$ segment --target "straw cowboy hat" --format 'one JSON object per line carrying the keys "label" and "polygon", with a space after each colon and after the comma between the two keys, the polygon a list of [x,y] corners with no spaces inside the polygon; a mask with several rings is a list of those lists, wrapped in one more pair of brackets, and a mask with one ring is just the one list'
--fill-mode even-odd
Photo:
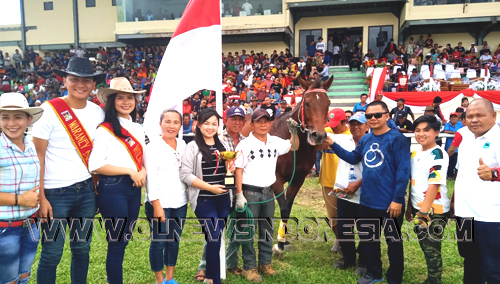
{"label": "straw cowboy hat", "polygon": [[107,99],[110,95],[119,93],[123,92],[125,93],[136,94],[140,94],[145,92],[147,90],[138,91],[134,91],[129,81],[124,77],[119,77],[111,80],[109,88],[103,88],[98,91],[97,97],[99,101],[100,102],[105,105],[106,105]]}
{"label": "straw cowboy hat", "polygon": [[54,69],[55,73],[65,78],[68,74],[80,77],[92,77],[97,83],[102,82],[106,78],[106,74],[101,71],[94,72],[92,64],[90,60],[86,58],[72,57],[69,61],[66,70],[58,69]]}
{"label": "straw cowboy hat", "polygon": [[11,111],[22,111],[27,113],[33,117],[32,124],[36,122],[42,115],[44,110],[40,107],[30,107],[25,97],[20,93],[5,93],[0,96],[0,111],[8,110]]}

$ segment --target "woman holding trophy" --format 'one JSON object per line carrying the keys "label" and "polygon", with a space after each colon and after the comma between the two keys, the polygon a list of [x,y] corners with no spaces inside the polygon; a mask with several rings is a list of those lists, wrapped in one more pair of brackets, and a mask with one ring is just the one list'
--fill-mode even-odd
{"label": "woman holding trophy", "polygon": [[[228,216],[231,205],[231,200],[230,193],[226,187],[226,181],[228,186],[233,186],[235,182],[231,185],[231,178],[226,178],[226,164],[219,161],[219,153],[226,151],[217,134],[221,117],[214,109],[205,109],[198,114],[198,123],[196,127],[196,131],[195,140],[191,142],[187,145],[182,158],[182,166],[180,172],[180,177],[182,181],[188,185],[188,194],[192,209],[198,218],[200,223],[203,227],[207,244],[206,283],[221,284],[220,275],[220,262],[219,249],[220,251],[222,233],[225,226],[224,218]],[[234,164],[229,167],[229,172],[234,172]],[[239,198],[244,198],[241,194]],[[213,221],[218,222],[213,225]]]}

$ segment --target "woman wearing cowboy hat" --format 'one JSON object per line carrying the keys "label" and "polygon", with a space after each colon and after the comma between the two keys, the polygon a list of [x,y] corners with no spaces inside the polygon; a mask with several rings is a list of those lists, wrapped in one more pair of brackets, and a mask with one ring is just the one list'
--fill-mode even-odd
{"label": "woman wearing cowboy hat", "polygon": [[27,283],[30,273],[32,264],[37,250],[39,235],[38,228],[34,222],[39,206],[39,195],[38,191],[40,179],[40,165],[34,145],[23,135],[28,126],[40,118],[43,112],[42,107],[34,107],[30,108],[25,97],[19,93],[4,93],[0,99],[0,126],[1,130],[0,141],[0,179],[0,283]]}
{"label": "woman wearing cowboy hat", "polygon": [[[122,267],[125,250],[133,230],[133,226],[138,217],[141,201],[141,188],[145,185],[146,177],[146,170],[142,162],[145,145],[145,135],[141,125],[135,122],[136,118],[136,95],[145,91],[134,91],[126,78],[120,77],[112,80],[109,88],[100,89],[97,95],[100,102],[105,105],[105,120],[97,129],[94,139],[94,146],[89,159],[89,170],[101,174],[97,190],[97,204],[105,223],[106,230],[111,232],[108,242],[108,247],[106,265],[107,276],[109,284],[123,283]],[[116,226],[123,229],[115,230]]]}

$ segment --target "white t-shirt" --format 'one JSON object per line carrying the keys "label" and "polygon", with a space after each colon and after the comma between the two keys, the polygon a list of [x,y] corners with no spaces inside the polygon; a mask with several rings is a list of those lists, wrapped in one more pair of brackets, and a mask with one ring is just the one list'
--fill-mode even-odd
{"label": "white t-shirt", "polygon": [[[342,181],[343,184],[349,184],[349,182],[354,182],[359,181],[362,177],[362,173],[363,168],[362,166],[362,161],[355,165],[352,165],[339,158],[338,162],[336,179],[335,180],[335,188],[345,189],[347,187],[339,184]],[[355,150],[356,146],[355,142],[350,134],[339,134],[327,133],[337,144],[347,151],[351,151]],[[361,186],[350,199],[342,198],[342,199],[353,203],[360,204],[360,198]],[[356,178],[350,181],[350,171],[353,167]]]}
{"label": "white t-shirt", "polygon": [[336,55],[334,54],[339,54],[340,48],[338,45],[335,45],[333,49],[333,54]]}
{"label": "white t-shirt", "polygon": [[[44,188],[53,188],[66,187],[90,178],[89,171],[85,166],[71,140],[67,132],[57,116],[53,108],[46,103],[40,105],[44,110],[42,117],[33,125],[32,136],[41,139],[48,140],[48,144],[45,156],[45,163]],[[98,125],[104,120],[104,113],[100,107],[88,101],[86,107],[82,109],[72,109],[84,127],[91,139],[93,139]]]}
{"label": "white t-shirt", "polygon": [[250,16],[251,14],[251,10],[253,9],[252,5],[248,2],[244,2],[246,3],[243,3],[242,8],[246,13],[247,16]]}
{"label": "white t-shirt", "polygon": [[297,65],[299,68],[300,69],[304,68],[306,66],[306,62],[298,62]]}
{"label": "white t-shirt", "polygon": [[325,42],[321,41],[323,42],[318,42],[316,45],[316,50],[322,50],[323,53],[326,49],[326,45]]}
{"label": "white t-shirt", "polygon": [[433,209],[435,214],[442,214],[448,212],[450,209],[450,201],[447,195],[446,179],[449,161],[449,157],[445,151],[437,145],[431,149],[424,151],[420,149],[412,152],[411,159],[411,200],[413,208],[418,209],[419,210],[424,201],[428,186],[432,184],[436,185],[440,185],[435,199],[431,206]]}
{"label": "white t-shirt", "polygon": [[484,163],[491,168],[500,166],[500,128],[496,123],[487,133],[482,136],[477,138],[473,135],[464,135],[460,147],[458,158],[459,168],[455,185],[455,215],[461,217],[473,217],[475,221],[490,222],[500,222],[500,182],[496,181],[484,181],[480,179],[477,173],[477,169],[479,166],[479,158],[482,158]]}
{"label": "white t-shirt", "polygon": [[[107,164],[113,166],[129,168],[134,170],[138,170],[126,147],[113,135],[107,130],[102,127],[98,127],[95,133],[93,148],[89,160],[89,170],[93,171]],[[145,138],[143,127],[139,124],[134,122],[130,119],[119,118],[120,124],[124,128],[140,142],[143,148],[143,153],[146,149]]]}
{"label": "white t-shirt", "polygon": [[75,54],[78,58],[79,57],[83,58],[85,53],[85,51],[83,50],[76,50]]}
{"label": "white t-shirt", "polygon": [[235,159],[235,167],[239,168],[243,168],[243,176],[242,183],[248,185],[259,187],[267,187],[272,185],[276,180],[275,171],[278,157],[289,152],[291,147],[290,140],[286,140],[275,136],[267,135],[267,144],[255,138],[252,131],[247,138],[239,142],[236,148],[236,152],[241,152],[240,156]]}
{"label": "white t-shirt", "polygon": [[153,139],[146,147],[144,158],[147,171],[147,187],[146,201],[150,201],[158,200],[163,208],[179,208],[186,204],[188,200],[186,189],[186,185],[180,180],[179,175],[181,160],[180,160],[186,146],[185,142],[181,139],[177,139],[177,149],[175,150],[171,147],[162,139]]}

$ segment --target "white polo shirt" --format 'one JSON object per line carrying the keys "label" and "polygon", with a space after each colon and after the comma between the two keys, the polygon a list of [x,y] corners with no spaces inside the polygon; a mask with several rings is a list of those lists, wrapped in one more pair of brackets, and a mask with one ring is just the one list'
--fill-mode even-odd
{"label": "white polo shirt", "polygon": [[455,185],[455,215],[461,217],[474,217],[475,221],[490,222],[500,222],[500,182],[484,181],[480,179],[477,173],[477,169],[479,166],[479,158],[482,158],[484,163],[491,168],[500,166],[500,128],[496,123],[487,133],[482,136],[477,138],[473,135],[465,135],[460,145],[460,151],[458,157],[459,169]]}
{"label": "white polo shirt", "polygon": [[239,142],[236,148],[237,153],[241,151],[240,156],[235,161],[235,167],[239,168],[243,168],[243,178],[242,183],[248,185],[259,187],[270,187],[276,180],[275,171],[278,157],[289,152],[291,147],[290,140],[286,140],[278,137],[267,134],[267,144],[254,137],[253,132],[244,140]]}
{"label": "white polo shirt", "polygon": [[[52,107],[46,103],[40,105],[44,110],[44,115],[33,125],[32,136],[44,140],[48,140],[48,144],[45,156],[45,163],[44,184],[44,188],[53,188],[66,187],[85,180],[91,177],[88,170],[85,166],[62,123],[60,121]],[[91,102],[87,102],[86,107],[82,109],[72,109],[82,124],[91,139],[93,139],[98,125],[104,120],[104,113],[99,106]]]}

